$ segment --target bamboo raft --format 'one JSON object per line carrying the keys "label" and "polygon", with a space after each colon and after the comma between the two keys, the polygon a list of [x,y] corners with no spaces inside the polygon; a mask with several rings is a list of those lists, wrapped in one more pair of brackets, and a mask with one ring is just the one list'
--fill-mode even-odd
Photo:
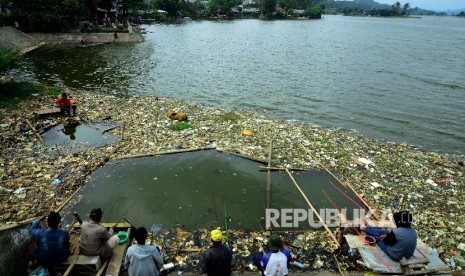
{"label": "bamboo raft", "polygon": [[[60,273],[64,276],[75,275],[98,276],[104,275],[119,276],[121,265],[124,260],[127,249],[130,243],[130,237],[123,243],[119,243],[113,250],[112,256],[107,260],[103,262],[102,261],[99,256],[85,256],[79,254],[80,224],[76,222],[72,226],[69,231],[70,239],[70,246],[71,254],[68,259],[64,263],[48,268],[52,276]],[[131,236],[131,225],[128,223],[99,223],[103,226],[108,229],[114,226],[115,234],[121,231],[127,232],[129,237]]]}

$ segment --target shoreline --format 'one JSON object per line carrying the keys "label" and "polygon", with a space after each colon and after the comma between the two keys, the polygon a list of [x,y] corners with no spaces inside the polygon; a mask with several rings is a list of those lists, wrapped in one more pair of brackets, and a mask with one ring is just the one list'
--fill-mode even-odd
{"label": "shoreline", "polygon": [[[238,113],[183,100],[132,95],[123,97],[78,91],[70,91],[78,106],[78,114],[74,119],[84,122],[101,121],[106,118],[122,126],[107,132],[123,138],[114,144],[96,148],[89,148],[76,154],[68,154],[63,151],[43,146],[31,130],[22,131],[21,126],[28,118],[39,131],[60,123],[63,118],[57,117],[35,120],[32,111],[53,106],[55,100],[50,97],[41,97],[21,103],[16,110],[8,110],[1,115],[0,195],[2,199],[0,225],[31,219],[63,205],[68,206],[67,199],[84,184],[90,175],[109,160],[129,156],[149,154],[166,151],[210,147],[267,161],[270,141],[274,136],[271,166],[277,166],[310,169],[319,168],[319,161],[341,179],[350,184],[369,203],[377,209],[398,207],[409,210],[415,214],[418,236],[430,246],[437,249],[443,259],[462,251],[465,214],[460,214],[464,204],[465,167],[459,156],[431,151],[424,151],[411,145],[377,141],[352,130],[318,127],[308,123],[272,120],[253,112]],[[166,115],[173,110],[186,113],[193,128],[177,131],[169,129],[173,123]],[[61,186],[52,184],[53,180],[64,175]],[[359,164],[358,158],[364,158],[373,162],[367,165]],[[245,130],[251,130],[253,135],[245,136],[241,133]],[[24,188],[23,192],[14,193],[18,188]],[[372,182],[380,184],[376,189]],[[309,149],[308,153],[301,145]]]}

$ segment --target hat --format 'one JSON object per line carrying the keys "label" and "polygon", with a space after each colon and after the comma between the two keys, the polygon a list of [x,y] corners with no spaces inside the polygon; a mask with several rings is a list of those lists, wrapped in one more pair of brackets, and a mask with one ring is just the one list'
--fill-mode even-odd
{"label": "hat", "polygon": [[393,217],[394,221],[397,227],[405,227],[407,228],[411,227],[411,224],[413,220],[413,218],[412,214],[407,211],[400,211],[395,213],[394,212]]}
{"label": "hat", "polygon": [[221,231],[217,229],[216,229],[212,231],[211,232],[211,240],[216,242],[221,241],[222,241],[223,236]]}
{"label": "hat", "polygon": [[283,244],[281,238],[276,234],[272,234],[270,238],[269,237],[268,245],[271,251],[272,250],[280,250],[283,246]]}

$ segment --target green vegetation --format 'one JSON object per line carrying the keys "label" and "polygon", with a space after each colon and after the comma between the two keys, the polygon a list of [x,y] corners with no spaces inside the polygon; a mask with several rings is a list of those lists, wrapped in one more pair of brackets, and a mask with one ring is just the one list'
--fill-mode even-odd
{"label": "green vegetation", "polygon": [[235,122],[239,121],[240,117],[241,119],[240,115],[234,112],[230,111],[220,115],[220,119],[224,121],[228,121]]}
{"label": "green vegetation", "polygon": [[0,83],[0,109],[11,108],[18,104],[20,102],[32,98],[32,94],[46,94],[46,91],[42,85],[25,82],[21,82],[7,81],[9,82]]}
{"label": "green vegetation", "polygon": [[458,14],[456,15],[460,17],[465,17],[465,11],[463,11]]}
{"label": "green vegetation", "polygon": [[177,122],[171,125],[170,128],[171,130],[178,131],[184,130],[189,128],[193,128],[193,127],[189,122],[183,121],[179,121],[181,122]]}
{"label": "green vegetation", "polygon": [[0,47],[0,74],[4,72],[10,68],[12,66],[13,66],[15,58],[17,57],[17,52],[13,50],[1,49]]}
{"label": "green vegetation", "polygon": [[338,14],[362,16],[397,16],[420,15],[445,15],[445,13],[438,13],[433,11],[421,9],[416,7],[411,9],[409,2],[402,5],[399,1],[392,5],[384,4],[379,3],[373,0],[355,0],[351,1],[321,0],[314,0],[314,5],[324,5],[326,14]]}
{"label": "green vegetation", "polygon": [[220,18],[234,18],[257,17],[261,14],[266,19],[290,19],[298,17],[320,18],[325,9],[324,5],[313,3],[319,0],[262,0],[242,6],[243,0],[197,0],[193,3],[189,0],[127,0],[121,1],[121,5],[117,5],[111,0],[68,0],[64,1],[46,0],[0,0],[0,3],[7,3],[9,12],[4,8],[0,10],[0,25],[12,25],[16,21],[22,31],[31,32],[59,32],[73,30],[80,28],[84,31],[104,31],[108,29],[114,32],[114,29],[102,25],[106,18],[116,25],[117,30],[123,31],[130,22],[140,23],[144,20],[163,22],[175,22],[186,17],[194,19],[215,17]]}
{"label": "green vegetation", "polygon": [[344,8],[343,13],[345,15],[367,15],[374,16],[391,17],[393,16],[398,17],[403,16],[407,16],[409,15],[408,11],[410,7],[409,3],[405,3],[403,6],[400,2],[397,2],[388,8],[378,8],[380,9],[373,8],[369,10],[367,10],[356,5],[349,7]]}

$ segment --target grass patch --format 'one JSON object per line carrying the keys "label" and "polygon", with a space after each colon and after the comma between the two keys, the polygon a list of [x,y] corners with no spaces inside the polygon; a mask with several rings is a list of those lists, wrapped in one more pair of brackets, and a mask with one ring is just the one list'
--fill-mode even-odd
{"label": "grass patch", "polygon": [[0,82],[0,109],[11,108],[15,108],[17,104],[23,101],[32,99],[34,93],[43,96],[51,96],[55,98],[59,96],[62,92],[62,88],[52,86],[50,87],[43,86],[45,85],[28,82],[22,82],[9,81],[5,82]]}
{"label": "grass patch", "polygon": [[194,128],[193,127],[189,122],[181,121],[182,122],[177,122],[171,125],[170,128],[171,130],[178,131],[190,128]]}
{"label": "grass patch", "polygon": [[230,121],[235,122],[239,120],[240,119],[240,115],[234,112],[230,111],[220,115],[219,118],[225,121]]}
{"label": "grass patch", "polygon": [[62,94],[63,90],[63,89],[59,87],[51,86],[52,87],[47,87],[45,90],[45,95],[48,95],[54,97],[52,98],[56,98]]}

